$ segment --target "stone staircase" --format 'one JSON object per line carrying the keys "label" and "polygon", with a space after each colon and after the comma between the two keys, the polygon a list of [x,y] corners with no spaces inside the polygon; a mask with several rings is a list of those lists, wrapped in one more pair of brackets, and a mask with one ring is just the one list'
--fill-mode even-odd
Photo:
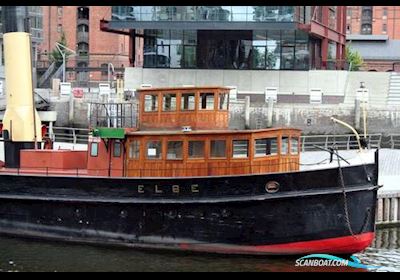
{"label": "stone staircase", "polygon": [[387,105],[400,105],[400,73],[396,72],[392,72],[390,76],[389,86],[389,90],[387,100]]}

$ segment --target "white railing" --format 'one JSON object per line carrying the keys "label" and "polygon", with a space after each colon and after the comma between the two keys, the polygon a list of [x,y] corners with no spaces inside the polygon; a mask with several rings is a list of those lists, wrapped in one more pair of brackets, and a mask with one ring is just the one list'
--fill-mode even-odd
{"label": "white railing", "polygon": [[[358,143],[356,138],[354,134],[347,134],[343,135],[315,135],[301,136],[301,152],[310,151],[315,151],[319,149],[314,146],[319,146],[326,149],[330,147],[335,144],[338,149],[343,150],[358,149]],[[380,148],[382,140],[382,134],[367,134],[369,148]]]}

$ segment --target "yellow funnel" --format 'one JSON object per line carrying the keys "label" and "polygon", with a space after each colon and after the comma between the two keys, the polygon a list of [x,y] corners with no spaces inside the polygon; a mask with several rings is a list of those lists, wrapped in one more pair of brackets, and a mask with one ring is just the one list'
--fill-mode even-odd
{"label": "yellow funnel", "polygon": [[8,130],[11,140],[15,142],[38,142],[42,141],[41,128],[41,122],[38,114],[34,106],[32,74],[31,37],[29,33],[19,32],[12,32],[10,33],[5,33],[3,37],[4,45],[5,71],[5,86],[7,98],[7,105],[3,121],[3,130]]}

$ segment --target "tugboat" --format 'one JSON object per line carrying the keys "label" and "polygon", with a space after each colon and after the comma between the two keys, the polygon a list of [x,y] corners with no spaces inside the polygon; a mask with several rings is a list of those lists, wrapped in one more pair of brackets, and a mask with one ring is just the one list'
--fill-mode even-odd
{"label": "tugboat", "polygon": [[3,123],[3,135],[5,147],[5,164],[0,170],[0,234],[64,241],[134,247],[230,254],[294,255],[312,253],[353,254],[366,248],[374,239],[378,173],[378,151],[361,151],[375,155],[370,162],[347,164],[340,159],[330,164],[309,170],[300,170],[300,130],[293,128],[229,130],[229,89],[224,87],[182,87],[141,89],[137,91],[138,106],[128,102],[91,104],[91,131],[87,151],[56,150],[44,148],[39,117],[35,110],[32,95],[29,34],[17,32],[4,34],[6,69],[7,109]]}

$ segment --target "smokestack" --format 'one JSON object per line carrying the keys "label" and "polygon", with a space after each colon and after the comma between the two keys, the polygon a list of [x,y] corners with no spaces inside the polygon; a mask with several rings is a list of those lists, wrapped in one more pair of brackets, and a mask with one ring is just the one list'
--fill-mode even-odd
{"label": "smokestack", "polygon": [[5,69],[5,81],[7,100],[7,105],[3,121],[3,135],[5,143],[5,167],[18,168],[20,165],[20,150],[25,149],[31,149],[35,148],[37,143],[42,141],[41,128],[41,122],[35,107],[33,91],[32,70],[31,38],[29,33],[21,32],[12,32],[3,34],[4,47]]}

